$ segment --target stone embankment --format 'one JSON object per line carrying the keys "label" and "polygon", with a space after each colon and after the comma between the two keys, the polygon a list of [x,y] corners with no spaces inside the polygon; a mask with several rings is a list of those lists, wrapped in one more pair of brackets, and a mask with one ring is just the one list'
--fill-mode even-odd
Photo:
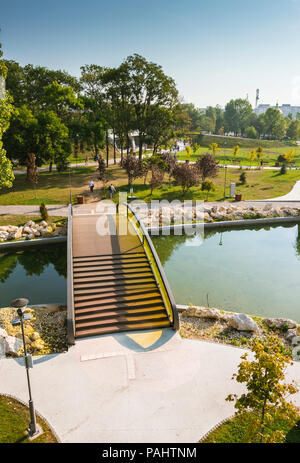
{"label": "stone embankment", "polygon": [[59,222],[55,224],[53,223],[48,223],[45,221],[38,223],[32,221],[28,221],[24,226],[14,226],[12,225],[0,226],[0,242],[15,240],[32,240],[36,238],[48,238],[60,236],[67,234],[67,229],[66,225]]}
{"label": "stone embankment", "polygon": [[153,227],[176,224],[199,222],[204,222],[208,223],[215,222],[254,219],[281,217],[295,217],[300,216],[300,209],[287,206],[273,206],[269,203],[263,207],[257,207],[244,203],[240,205],[235,204],[225,205],[209,205],[201,204],[194,207],[186,205],[165,206],[148,208],[142,208],[136,211],[147,227]]}
{"label": "stone embankment", "polygon": [[235,345],[246,346],[250,342],[252,337],[257,337],[262,338],[267,336],[272,332],[276,333],[285,343],[289,348],[298,343],[299,339],[297,338],[300,334],[300,325],[293,320],[285,318],[267,318],[252,316],[242,313],[227,312],[214,308],[210,308],[198,306],[178,306],[180,314],[180,329],[183,336],[186,337],[202,339],[209,339],[218,342],[223,342]]}

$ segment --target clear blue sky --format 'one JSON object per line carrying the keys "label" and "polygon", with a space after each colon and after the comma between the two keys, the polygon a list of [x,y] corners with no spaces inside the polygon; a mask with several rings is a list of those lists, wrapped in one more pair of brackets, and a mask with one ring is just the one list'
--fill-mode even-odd
{"label": "clear blue sky", "polygon": [[300,0],[80,0],[12,0],[1,4],[0,14],[1,40],[5,58],[15,60],[24,65],[28,63],[66,70],[72,74],[79,76],[81,65],[94,63],[106,66],[116,66],[131,53],[138,53],[161,65],[166,73],[174,78],[184,100],[201,107],[218,104],[224,105],[230,98],[245,97],[248,92],[250,102],[254,104],[256,87],[261,91],[261,103],[290,103],[300,105]]}

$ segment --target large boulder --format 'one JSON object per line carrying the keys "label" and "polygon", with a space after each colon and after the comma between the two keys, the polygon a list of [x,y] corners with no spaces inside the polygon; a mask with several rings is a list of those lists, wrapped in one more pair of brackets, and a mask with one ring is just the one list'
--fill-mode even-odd
{"label": "large boulder", "polygon": [[187,309],[183,311],[182,316],[187,317],[207,318],[216,319],[220,319],[225,317],[218,309],[214,308],[210,308],[198,306],[192,306],[187,308]]}
{"label": "large boulder", "polygon": [[10,355],[17,356],[20,354],[20,351],[23,346],[23,344],[22,340],[13,336],[7,336],[5,339],[5,353]]}
{"label": "large boulder", "polygon": [[5,329],[0,327],[0,339],[3,338],[7,338],[8,335]]}
{"label": "large boulder", "polygon": [[6,347],[5,339],[4,337],[0,337],[0,360],[6,357],[6,356],[5,345]]}
{"label": "large boulder", "polygon": [[254,320],[249,316],[245,314],[241,313],[235,313],[235,314],[228,318],[228,324],[234,328],[240,331],[258,331],[258,327]]}
{"label": "large boulder", "polygon": [[296,328],[297,325],[296,322],[290,319],[284,318],[265,318],[263,320],[266,325],[273,329],[286,330]]}

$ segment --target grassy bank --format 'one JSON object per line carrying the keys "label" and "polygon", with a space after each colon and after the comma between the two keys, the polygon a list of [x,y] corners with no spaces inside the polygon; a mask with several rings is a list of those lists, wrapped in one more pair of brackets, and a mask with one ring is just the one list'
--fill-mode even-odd
{"label": "grassy bank", "polygon": [[[249,412],[241,415],[238,415],[228,420],[210,433],[205,439],[200,441],[202,443],[254,443],[259,442],[259,439],[251,436],[249,430],[250,430],[255,417],[254,413]],[[283,431],[284,437],[277,443],[300,443],[300,421],[295,421],[291,424],[286,421],[285,417],[279,414],[275,411],[273,412],[274,420],[271,427],[273,431]]]}
{"label": "grassy bank", "polygon": [[[249,166],[250,162],[248,158],[250,150],[258,148],[259,144],[256,142],[255,146],[246,148],[240,147],[238,155],[234,159],[233,152],[233,148],[223,147],[218,151],[216,151],[215,156],[218,161],[223,164],[240,164],[245,166]],[[283,147],[275,146],[271,148],[264,148],[263,158],[263,162],[268,166],[273,167],[277,161],[278,156],[289,151],[293,148],[295,151],[295,155],[294,159],[295,163],[295,166],[300,166],[300,147],[283,146]],[[209,151],[208,147],[201,146],[196,152],[191,154],[190,161],[197,161],[199,157],[210,151]],[[186,151],[182,151],[177,155],[177,159],[182,160],[186,160],[187,156]],[[253,166],[259,166],[260,163],[258,159],[256,159],[250,164]]]}
{"label": "grassy bank", "polygon": [[[15,226],[21,226],[31,220],[37,223],[41,222],[43,220],[40,216],[36,215],[37,216],[23,215],[11,215],[3,214],[5,215],[0,215],[0,226],[12,225]],[[52,223],[63,222],[67,219],[64,217],[57,216],[51,217],[50,215],[47,221],[48,223]]]}
{"label": "grassy bank", "polygon": [[41,435],[32,441],[29,440],[24,433],[28,427],[30,419],[29,409],[24,405],[15,399],[4,396],[0,396],[0,443],[55,443],[57,442],[56,438],[47,424],[37,416],[37,421],[44,431]]}

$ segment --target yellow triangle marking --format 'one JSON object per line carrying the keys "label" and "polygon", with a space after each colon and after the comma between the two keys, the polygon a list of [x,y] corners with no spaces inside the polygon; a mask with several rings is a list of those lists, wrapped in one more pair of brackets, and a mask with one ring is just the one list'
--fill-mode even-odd
{"label": "yellow triangle marking", "polygon": [[162,330],[155,330],[155,331],[144,333],[139,333],[127,334],[127,336],[131,339],[137,344],[144,348],[147,348],[153,345],[158,341],[162,334]]}

